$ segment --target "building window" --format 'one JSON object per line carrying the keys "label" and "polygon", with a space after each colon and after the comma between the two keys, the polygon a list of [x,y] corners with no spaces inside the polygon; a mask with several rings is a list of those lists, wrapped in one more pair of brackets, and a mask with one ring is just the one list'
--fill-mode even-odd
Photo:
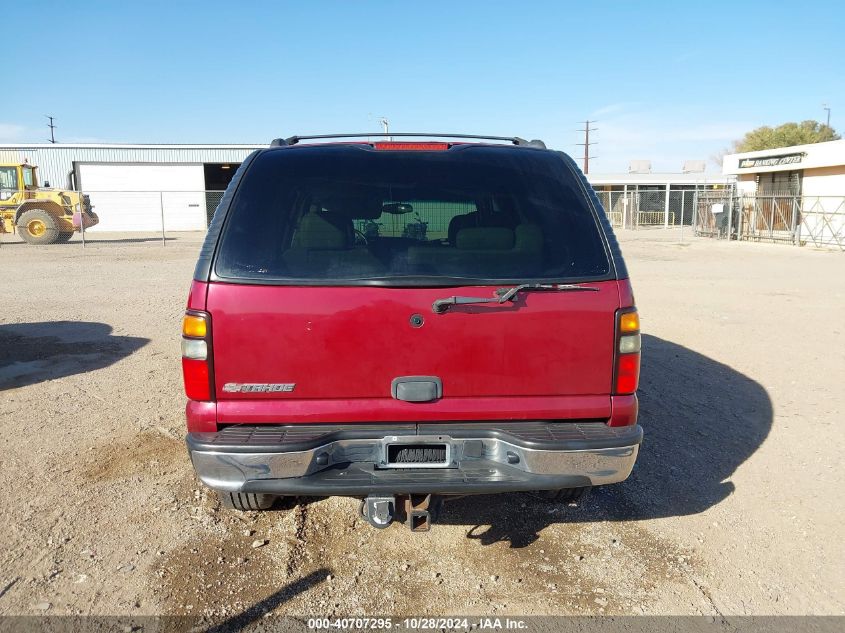
{"label": "building window", "polygon": [[761,195],[800,195],[803,172],[801,169],[794,171],[786,171],[762,173],[757,175],[757,193]]}

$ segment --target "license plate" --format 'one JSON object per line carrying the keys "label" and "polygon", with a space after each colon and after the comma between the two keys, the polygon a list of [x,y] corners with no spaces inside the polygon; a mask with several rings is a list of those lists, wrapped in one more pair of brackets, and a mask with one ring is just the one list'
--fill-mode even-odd
{"label": "license plate", "polygon": [[385,466],[389,468],[443,468],[450,465],[450,446],[446,443],[436,443],[424,442],[404,443],[388,443],[385,448]]}

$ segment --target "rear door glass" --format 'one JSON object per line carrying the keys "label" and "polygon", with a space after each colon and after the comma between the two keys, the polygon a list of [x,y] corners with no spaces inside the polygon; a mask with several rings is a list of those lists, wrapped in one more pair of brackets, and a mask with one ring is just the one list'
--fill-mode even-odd
{"label": "rear door glass", "polygon": [[463,146],[444,151],[378,151],[365,146],[348,145],[272,150],[259,155],[244,175],[229,212],[214,270],[220,278],[317,282],[362,283],[373,280],[402,283],[403,278],[466,278],[482,281],[547,279],[566,280],[601,278],[610,272],[608,259],[596,220],[573,173],[557,154],[503,147]]}

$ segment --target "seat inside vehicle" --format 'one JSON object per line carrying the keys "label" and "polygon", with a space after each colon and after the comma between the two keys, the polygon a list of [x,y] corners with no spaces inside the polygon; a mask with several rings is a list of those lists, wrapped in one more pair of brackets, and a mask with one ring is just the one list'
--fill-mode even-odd
{"label": "seat inside vehicle", "polygon": [[324,274],[330,277],[334,274],[346,274],[350,271],[359,271],[363,274],[376,274],[383,271],[384,267],[366,247],[355,246],[355,234],[351,217],[313,208],[301,218],[292,236],[291,247],[281,255],[290,274],[301,276],[312,276],[318,274]]}
{"label": "seat inside vehicle", "polygon": [[540,227],[534,224],[520,224],[514,229],[503,227],[482,227],[464,228],[457,231],[454,247],[445,246],[438,248],[424,247],[409,247],[408,252],[408,261],[411,268],[421,273],[454,275],[465,274],[467,270],[485,270],[489,274],[512,275],[526,275],[535,274],[542,265],[543,236]]}

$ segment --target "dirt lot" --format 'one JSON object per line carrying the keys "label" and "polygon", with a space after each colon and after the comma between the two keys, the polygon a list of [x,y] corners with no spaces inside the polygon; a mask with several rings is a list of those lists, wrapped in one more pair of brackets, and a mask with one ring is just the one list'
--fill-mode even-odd
{"label": "dirt lot", "polygon": [[627,483],[596,491],[580,509],[545,505],[523,494],[447,502],[440,524],[427,534],[413,535],[399,525],[377,532],[358,519],[356,501],[306,499],[265,514],[226,512],[194,478],[183,444],[183,400],[179,362],[179,324],[200,237],[182,236],[163,247],[154,241],[35,247],[6,241],[0,250],[0,493],[0,614],[186,614],[225,617],[245,611],[325,615],[482,614],[842,614],[845,610],[845,554],[842,536],[845,437],[838,426],[844,408],[845,254],[780,246],[693,241],[660,231],[621,235],[646,333],[640,407],[646,438],[637,467]]}

